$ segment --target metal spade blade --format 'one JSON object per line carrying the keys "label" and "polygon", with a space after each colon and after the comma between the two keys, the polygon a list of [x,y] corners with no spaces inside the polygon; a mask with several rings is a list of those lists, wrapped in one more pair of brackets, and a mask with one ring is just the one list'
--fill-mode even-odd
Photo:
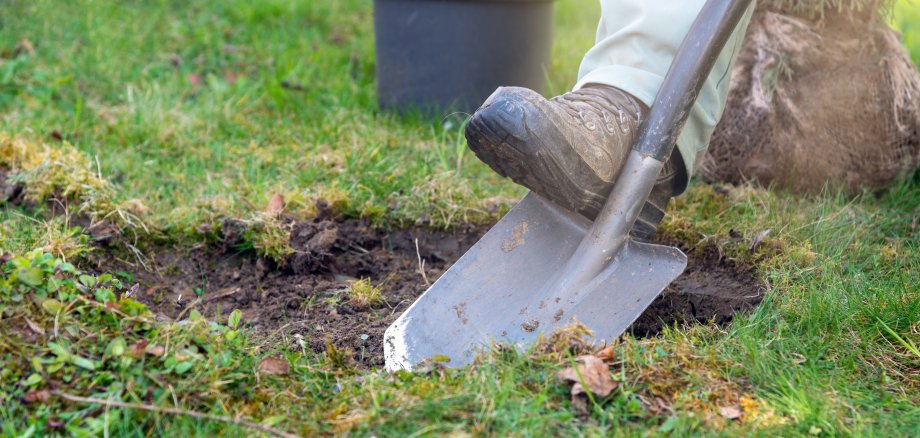
{"label": "metal spade blade", "polygon": [[624,332],[661,291],[683,271],[686,265],[686,257],[678,248],[628,241],[612,262],[587,286],[571,290],[554,290],[550,287],[560,266],[564,266],[588,231],[590,222],[531,193],[522,200],[388,328],[383,339],[387,370],[410,369],[421,361],[438,356],[448,356],[450,366],[460,366],[470,362],[479,348],[488,346],[492,340],[526,347],[541,333],[577,320],[592,329],[596,340],[612,340]]}

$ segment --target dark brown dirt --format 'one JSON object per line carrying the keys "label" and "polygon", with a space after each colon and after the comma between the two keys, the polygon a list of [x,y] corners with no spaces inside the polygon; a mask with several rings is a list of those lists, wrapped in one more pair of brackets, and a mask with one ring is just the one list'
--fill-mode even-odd
{"label": "dark brown dirt", "polygon": [[[108,256],[95,262],[99,270],[133,273],[138,284],[136,299],[147,304],[160,315],[171,319],[182,318],[193,308],[209,317],[225,316],[235,309],[242,310],[244,320],[261,338],[294,341],[300,337],[314,351],[323,352],[328,341],[338,348],[354,351],[354,360],[365,366],[383,366],[382,336],[386,327],[426,289],[426,281],[419,270],[421,260],[427,280],[433,282],[489,228],[471,227],[450,231],[435,231],[417,228],[387,232],[374,229],[362,221],[319,219],[293,224],[291,244],[298,251],[282,266],[256,257],[250,252],[234,252],[230,246],[184,251],[157,249],[147,251],[144,270],[137,261]],[[693,320],[727,323],[737,311],[749,308],[761,300],[763,289],[753,270],[720,259],[714,250],[691,255],[687,271],[655,301],[633,326],[634,334],[654,335],[665,325]],[[383,291],[384,303],[368,308],[351,303],[347,295],[349,281],[368,277]],[[225,225],[225,240],[231,236],[232,223]]]}
{"label": "dark brown dirt", "polygon": [[[750,309],[761,302],[766,288],[756,275],[756,270],[752,267],[740,266],[730,261],[724,260],[716,248],[708,247],[688,254],[688,265],[684,273],[665,289],[662,293],[631,326],[630,331],[637,336],[655,336],[666,326],[697,322],[707,323],[711,321],[718,325],[724,325],[730,322],[736,313]],[[669,240],[668,244],[680,247],[685,246]]]}
{"label": "dark brown dirt", "polygon": [[23,202],[24,188],[22,184],[11,183],[8,179],[11,175],[9,170],[3,167],[0,167],[0,205],[18,205]]}

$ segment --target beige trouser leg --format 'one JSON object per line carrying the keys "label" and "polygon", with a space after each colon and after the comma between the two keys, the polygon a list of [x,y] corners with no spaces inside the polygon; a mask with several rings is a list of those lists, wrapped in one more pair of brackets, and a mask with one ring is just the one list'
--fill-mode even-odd
{"label": "beige trouser leg", "polygon": [[[611,85],[628,92],[650,107],[674,56],[705,0],[601,0],[602,12],[595,45],[585,56],[580,67],[576,89],[591,83]],[[741,47],[742,40],[753,10],[753,3],[727,44],[701,91],[677,144],[689,175],[693,175],[725,106],[730,82],[729,73],[734,60]]]}

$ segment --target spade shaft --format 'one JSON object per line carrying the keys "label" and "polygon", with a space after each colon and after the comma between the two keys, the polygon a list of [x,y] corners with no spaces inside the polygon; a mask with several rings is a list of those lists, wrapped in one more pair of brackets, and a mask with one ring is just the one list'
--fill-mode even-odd
{"label": "spade shaft", "polygon": [[581,287],[595,278],[621,251],[645,201],[648,197],[665,162],[670,156],[685,123],[704,83],[727,41],[753,0],[709,0],[703,7],[682,43],[667,73],[630,154],[619,175],[606,203],[583,240],[567,263],[557,287]]}

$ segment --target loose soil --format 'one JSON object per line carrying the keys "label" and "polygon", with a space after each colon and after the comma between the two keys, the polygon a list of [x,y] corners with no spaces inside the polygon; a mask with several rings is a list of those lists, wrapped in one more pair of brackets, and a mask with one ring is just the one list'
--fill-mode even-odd
{"label": "loose soil", "polygon": [[[361,220],[318,219],[293,224],[291,242],[296,252],[282,266],[258,257],[251,253],[234,251],[231,244],[220,248],[201,248],[183,251],[160,249],[146,251],[145,270],[138,261],[115,257],[108,252],[95,262],[99,271],[131,273],[137,285],[135,296],[163,318],[184,318],[193,308],[208,317],[227,316],[234,308],[242,311],[244,320],[262,339],[300,341],[316,352],[325,351],[328,342],[340,350],[353,352],[355,361],[364,366],[383,366],[383,330],[426,289],[427,282],[433,282],[489,229],[476,225],[446,232],[415,228],[387,232],[375,229]],[[720,258],[715,250],[692,251],[686,272],[667,289],[633,325],[633,333],[643,336],[655,335],[666,325],[695,321],[727,323],[735,313],[750,308],[762,299],[764,289],[752,268],[739,266]],[[350,282],[367,277],[382,291],[383,302],[370,307],[357,305],[347,296]]]}

